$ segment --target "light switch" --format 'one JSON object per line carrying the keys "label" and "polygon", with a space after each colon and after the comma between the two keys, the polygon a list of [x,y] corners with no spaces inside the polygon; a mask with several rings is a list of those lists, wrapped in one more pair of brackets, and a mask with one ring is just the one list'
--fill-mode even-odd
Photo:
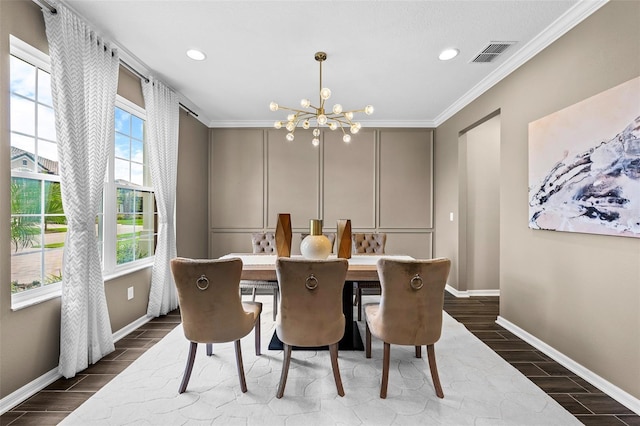
{"label": "light switch", "polygon": [[450,221],[452,221],[453,223],[454,217],[454,213],[452,212],[450,212],[450,216],[449,217]]}
{"label": "light switch", "polygon": [[129,301],[130,300],[134,298],[134,287],[128,287],[127,292],[128,290],[127,296]]}

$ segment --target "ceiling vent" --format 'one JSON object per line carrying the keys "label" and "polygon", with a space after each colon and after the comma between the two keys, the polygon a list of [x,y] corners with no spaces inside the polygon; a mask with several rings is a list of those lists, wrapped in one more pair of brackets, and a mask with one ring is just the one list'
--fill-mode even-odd
{"label": "ceiling vent", "polygon": [[516,42],[491,42],[470,62],[477,63],[488,63],[493,61],[508,48]]}

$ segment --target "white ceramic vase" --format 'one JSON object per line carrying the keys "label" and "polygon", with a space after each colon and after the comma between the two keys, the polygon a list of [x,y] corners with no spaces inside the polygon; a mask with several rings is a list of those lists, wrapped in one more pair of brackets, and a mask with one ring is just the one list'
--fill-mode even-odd
{"label": "white ceramic vase", "polygon": [[322,220],[318,219],[310,219],[310,234],[302,240],[300,247],[302,256],[307,259],[318,260],[326,260],[330,253],[331,253],[332,247],[331,243],[327,237],[322,234]]}
{"label": "white ceramic vase", "polygon": [[309,235],[302,240],[300,248],[302,256],[307,259],[318,260],[326,260],[331,252],[331,244],[328,238],[323,235]]}

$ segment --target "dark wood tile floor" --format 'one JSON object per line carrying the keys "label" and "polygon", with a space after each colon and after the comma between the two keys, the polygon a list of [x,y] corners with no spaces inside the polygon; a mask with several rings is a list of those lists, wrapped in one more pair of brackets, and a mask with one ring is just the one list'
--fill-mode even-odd
{"label": "dark wood tile floor", "polygon": [[[462,323],[475,335],[547,393],[584,424],[602,426],[614,425],[640,426],[640,417],[587,382],[495,323],[499,310],[499,298],[495,297],[456,298],[447,293],[445,299],[445,311]],[[0,425],[55,425],[86,400],[179,324],[180,320],[179,311],[174,311],[168,315],[157,318],[141,327],[116,343],[116,351],[71,379],[60,379],[0,417]]]}

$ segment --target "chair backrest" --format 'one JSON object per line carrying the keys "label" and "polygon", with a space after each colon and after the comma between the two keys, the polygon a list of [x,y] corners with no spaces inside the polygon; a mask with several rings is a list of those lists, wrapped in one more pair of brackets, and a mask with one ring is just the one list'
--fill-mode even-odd
{"label": "chair backrest", "polygon": [[352,253],[357,254],[370,253],[381,254],[385,253],[386,233],[352,233]]}
{"label": "chair backrest", "polygon": [[[334,233],[323,233],[329,240],[331,244],[331,252],[335,251],[334,250],[334,245],[336,237],[336,234]],[[301,241],[310,234],[308,233],[302,233],[301,236]]]}
{"label": "chair backrest", "polygon": [[388,258],[381,258],[376,265],[380,279],[381,291],[379,318],[382,332],[380,338],[386,342],[393,344],[410,345],[427,345],[435,343],[440,337],[442,326],[442,314],[444,298],[444,290],[450,269],[451,260],[443,258],[424,260],[395,260]]}
{"label": "chair backrest", "polygon": [[342,292],[348,267],[347,259],[315,260],[309,260],[294,258],[278,258],[276,262],[276,271],[280,288],[280,306],[276,324],[276,332],[281,341],[287,344],[307,347],[328,345],[338,342],[344,335],[345,319],[342,308]]}
{"label": "chair backrest", "polygon": [[266,232],[262,233],[252,233],[252,248],[254,254],[259,253],[276,253],[277,251],[276,243],[275,238],[275,233],[271,232]]}
{"label": "chair backrest", "polygon": [[234,341],[246,335],[254,326],[253,315],[244,311],[240,297],[239,286],[242,269],[242,262],[240,258],[218,259],[199,259],[175,258],[170,262],[177,290],[184,334],[189,341],[200,343],[213,343]]}

